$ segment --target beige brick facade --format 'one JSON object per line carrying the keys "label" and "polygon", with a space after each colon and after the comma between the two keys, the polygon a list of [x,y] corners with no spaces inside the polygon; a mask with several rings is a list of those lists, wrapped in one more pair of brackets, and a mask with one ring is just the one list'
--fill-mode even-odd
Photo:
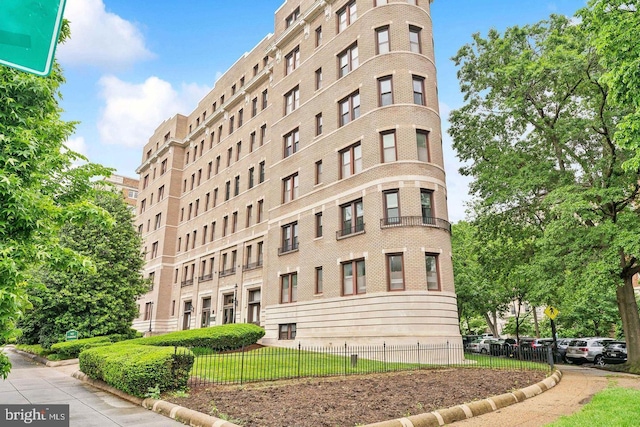
{"label": "beige brick facade", "polygon": [[[452,268],[450,236],[429,0],[288,0],[275,12],[275,34],[269,35],[234,64],[188,117],[177,115],[161,124],[145,147],[141,167],[137,225],[144,238],[147,255],[145,275],[153,275],[154,288],[140,299],[141,315],[133,327],[157,333],[229,322],[257,322],[267,329],[263,343],[275,345],[371,344],[460,341]],[[322,274],[322,290],[316,289],[319,268]],[[427,149],[418,149],[424,137]]]}

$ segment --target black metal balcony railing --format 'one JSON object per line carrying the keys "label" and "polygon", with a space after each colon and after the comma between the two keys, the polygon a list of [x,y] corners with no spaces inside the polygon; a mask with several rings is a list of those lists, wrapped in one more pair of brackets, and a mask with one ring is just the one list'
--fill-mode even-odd
{"label": "black metal balcony railing", "polygon": [[236,269],[234,266],[233,268],[227,269],[225,269],[219,272],[219,277],[223,277],[228,276],[235,274],[236,270]]}
{"label": "black metal balcony railing", "polygon": [[365,224],[363,223],[358,223],[351,227],[346,227],[336,232],[336,239],[338,239],[346,237],[352,235],[360,234],[365,232]]}
{"label": "black metal balcony railing", "polygon": [[199,282],[203,282],[212,280],[213,278],[213,274],[207,274],[199,277]]}
{"label": "black metal balcony railing", "polygon": [[286,254],[287,253],[297,251],[299,248],[299,243],[297,241],[287,244],[286,242],[282,247],[278,248],[278,255]]}
{"label": "black metal balcony railing", "polygon": [[380,228],[402,227],[425,226],[439,228],[451,233],[451,223],[441,218],[416,216],[402,216],[400,217],[394,217],[384,218],[380,220]]}
{"label": "black metal balcony railing", "polygon": [[243,271],[246,271],[256,269],[262,267],[263,263],[262,259],[261,259],[256,262],[252,263],[249,263],[243,266]]}
{"label": "black metal balcony railing", "polygon": [[189,279],[181,282],[181,287],[184,287],[193,285],[193,279]]}

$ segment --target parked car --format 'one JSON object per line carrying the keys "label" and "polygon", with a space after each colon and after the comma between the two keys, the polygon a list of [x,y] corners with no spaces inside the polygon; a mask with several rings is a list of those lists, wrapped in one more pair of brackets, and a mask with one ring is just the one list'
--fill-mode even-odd
{"label": "parked car", "polygon": [[495,340],[489,338],[485,338],[481,339],[478,339],[469,344],[468,349],[468,350],[472,352],[485,354],[489,353],[490,347],[490,342]]}
{"label": "parked car", "polygon": [[531,339],[522,339],[521,344],[522,348],[527,348],[536,349],[545,348],[553,344],[553,338],[533,338]]}
{"label": "parked car", "polygon": [[463,335],[462,338],[464,349],[467,350],[470,344],[474,341],[481,338],[481,336],[477,335]]}
{"label": "parked car", "polygon": [[557,340],[557,353],[559,356],[560,360],[561,360],[566,363],[569,361],[566,358],[566,354],[567,348],[569,345],[571,341],[575,340],[575,338],[562,338]]}
{"label": "parked car", "polygon": [[614,341],[610,338],[606,338],[596,337],[594,338],[582,338],[571,341],[568,346],[566,352],[566,359],[573,363],[580,365],[586,362],[589,362],[597,364],[601,363],[602,355],[606,342]]}
{"label": "parked car", "polygon": [[602,364],[618,364],[626,362],[627,358],[627,353],[626,342],[622,341],[609,341],[606,345],[603,351],[601,360],[600,360]]}

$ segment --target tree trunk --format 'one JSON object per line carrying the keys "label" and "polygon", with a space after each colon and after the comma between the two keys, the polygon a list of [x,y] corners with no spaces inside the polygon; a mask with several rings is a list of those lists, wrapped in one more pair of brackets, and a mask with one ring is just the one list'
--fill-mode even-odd
{"label": "tree trunk", "polygon": [[538,324],[537,310],[535,306],[533,306],[532,309],[534,322],[535,330],[535,336],[536,338],[540,338],[539,323]]}
{"label": "tree trunk", "polygon": [[493,336],[497,338],[498,336],[496,332],[497,327],[496,322],[496,317],[495,312],[491,313],[493,318],[493,321],[492,319],[489,315],[489,313],[484,313],[484,317],[490,330],[493,335]]}
{"label": "tree trunk", "polygon": [[624,278],[624,285],[617,288],[616,293],[618,306],[622,321],[623,329],[627,345],[628,358],[627,362],[635,373],[640,373],[640,317],[638,313],[638,307],[633,288],[632,276],[628,276]]}

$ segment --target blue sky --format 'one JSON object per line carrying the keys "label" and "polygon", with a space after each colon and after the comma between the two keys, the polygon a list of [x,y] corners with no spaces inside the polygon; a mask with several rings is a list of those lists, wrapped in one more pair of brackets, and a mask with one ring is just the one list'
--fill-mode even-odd
{"label": "blue sky", "polygon": [[[58,48],[57,57],[64,69],[67,83],[62,87],[64,120],[79,121],[76,132],[67,143],[70,147],[86,155],[90,160],[116,169],[117,173],[133,177],[142,157],[142,147],[161,122],[177,113],[188,114],[196,107],[198,100],[212,88],[217,78],[229,68],[244,52],[250,50],[274,28],[274,11],[283,4],[283,0],[251,0],[240,2],[229,0],[153,0],[67,0],[65,15],[71,22],[72,39]],[[469,42],[474,31],[485,35],[490,28],[502,30],[510,26],[533,23],[546,18],[552,13],[571,15],[586,4],[586,0],[435,0],[432,6],[440,103],[444,130],[449,126],[446,121],[449,111],[462,105],[455,67],[450,59],[460,47]],[[450,147],[452,140],[445,134],[445,165],[447,172],[449,215],[452,223],[465,218],[464,203],[468,200],[467,179],[458,174],[459,163]]]}

